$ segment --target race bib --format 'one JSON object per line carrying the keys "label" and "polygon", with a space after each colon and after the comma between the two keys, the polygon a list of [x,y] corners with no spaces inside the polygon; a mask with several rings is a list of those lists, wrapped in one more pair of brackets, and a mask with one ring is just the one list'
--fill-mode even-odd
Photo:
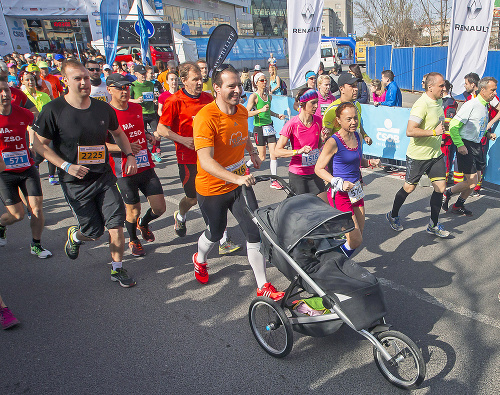
{"label": "race bib", "polygon": [[355,203],[364,198],[365,195],[360,181],[359,179],[354,185],[352,189],[348,191],[348,193],[351,203]]}
{"label": "race bib", "polygon": [[323,116],[326,110],[329,106],[329,104],[321,104],[320,107],[321,115]]}
{"label": "race bib", "polygon": [[314,166],[316,163],[319,157],[320,151],[319,149],[315,149],[313,150],[307,154],[303,153],[302,156],[302,166]]}
{"label": "race bib", "polygon": [[142,93],[143,101],[146,102],[150,102],[154,101],[154,93],[152,92],[144,92]]}
{"label": "race bib", "polygon": [[3,152],[2,155],[7,170],[11,170],[23,168],[30,166],[29,156],[27,150],[20,150],[22,151],[7,152]]}
{"label": "race bib", "polygon": [[271,125],[266,125],[268,126],[263,126],[263,136],[274,136],[276,133],[274,127]]}
{"label": "race bib", "polygon": [[232,165],[225,167],[225,169],[237,175],[239,175],[241,176],[245,174],[246,168],[246,164],[244,158],[243,159],[236,163]]}
{"label": "race bib", "polygon": [[140,150],[135,156],[137,165],[137,168],[149,167],[150,165],[148,154],[148,150],[146,149],[142,149],[144,150]]}
{"label": "race bib", "polygon": [[94,146],[78,146],[78,158],[77,163],[80,165],[86,165],[101,164],[105,163],[105,145],[96,145]]}

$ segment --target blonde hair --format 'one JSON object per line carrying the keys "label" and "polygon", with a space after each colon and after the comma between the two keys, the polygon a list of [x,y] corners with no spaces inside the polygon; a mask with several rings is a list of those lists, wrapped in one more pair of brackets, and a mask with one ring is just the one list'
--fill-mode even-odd
{"label": "blonde hair", "polygon": [[331,80],[330,79],[329,75],[325,74],[322,74],[318,76],[317,81],[317,86],[319,90],[319,87],[323,82],[325,79]]}

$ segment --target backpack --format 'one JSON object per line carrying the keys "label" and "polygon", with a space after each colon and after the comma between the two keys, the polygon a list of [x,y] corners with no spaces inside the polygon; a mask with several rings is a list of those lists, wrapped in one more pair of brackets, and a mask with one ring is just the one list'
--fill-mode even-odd
{"label": "backpack", "polygon": [[287,86],[283,79],[281,77],[280,80],[280,90],[282,95],[287,96],[288,90],[287,91]]}

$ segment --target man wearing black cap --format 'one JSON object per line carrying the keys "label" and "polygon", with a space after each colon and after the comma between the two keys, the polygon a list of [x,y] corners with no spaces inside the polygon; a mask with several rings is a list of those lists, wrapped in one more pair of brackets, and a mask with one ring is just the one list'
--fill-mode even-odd
{"label": "man wearing black cap", "polygon": [[101,79],[101,68],[99,63],[95,60],[90,60],[86,62],[86,67],[89,72],[90,77],[91,87],[90,97],[92,97],[99,100],[104,101],[109,103],[111,100],[111,96],[107,90],[106,83],[105,81]]}
{"label": "man wearing black cap", "polygon": [[358,90],[357,86],[358,80],[356,77],[351,74],[346,73],[340,75],[338,82],[340,93],[340,98],[334,101],[326,110],[323,116],[323,125],[324,129],[321,138],[323,144],[329,137],[337,132],[341,128],[335,125],[336,114],[335,110],[341,103],[348,102],[352,102],[356,107],[358,115],[359,125],[360,132],[364,140],[368,145],[372,145],[372,140],[365,132],[361,124],[361,105],[356,101]]}
{"label": "man wearing black cap", "polygon": [[[129,103],[130,95],[130,83],[125,76],[116,73],[109,76],[106,81],[112,99],[110,103],[116,114],[120,126],[128,138],[137,163],[137,173],[129,176],[125,171],[127,157],[110,136],[107,145],[110,156],[110,163],[118,179],[117,183],[125,203],[126,213],[125,225],[130,238],[129,247],[133,256],[144,256],[145,252],[137,236],[137,228],[141,233],[143,240],[151,243],[156,239],[149,227],[150,221],[160,217],[165,211],[165,201],[161,183],[155,171],[152,156],[147,147],[148,140],[154,145],[155,140],[152,134],[146,135],[142,116],[142,108],[138,103]],[[139,192],[140,190],[148,200],[150,207],[142,218],[140,218],[141,208]]]}
{"label": "man wearing black cap", "polygon": [[124,287],[133,287],[136,283],[122,267],[122,262],[125,242],[123,228],[125,217],[124,203],[116,185],[117,180],[110,167],[106,144],[108,131],[112,134],[117,144],[126,156],[125,171],[127,175],[137,174],[136,159],[128,139],[119,125],[116,114],[107,103],[90,98],[90,80],[89,73],[82,63],[74,59],[68,59],[63,64],[61,71],[69,93],[46,104],[33,126],[36,133],[33,146],[37,152],[59,168],[59,180],[66,200],[70,206],[79,225],[69,227],[65,250],[69,259],[77,259],[82,242],[100,239],[106,227],[109,233],[109,245],[112,259],[111,280],[119,283]]}
{"label": "man wearing black cap", "polygon": [[134,74],[137,80],[132,83],[130,90],[130,102],[140,104],[142,108],[143,119],[145,128],[149,125],[151,129],[150,133],[154,133],[157,129],[158,123],[158,117],[154,107],[154,83],[146,80],[147,69],[142,65],[134,65]]}

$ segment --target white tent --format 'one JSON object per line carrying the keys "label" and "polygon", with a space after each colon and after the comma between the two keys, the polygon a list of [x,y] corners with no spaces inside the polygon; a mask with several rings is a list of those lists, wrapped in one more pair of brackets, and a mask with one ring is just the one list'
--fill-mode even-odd
{"label": "white tent", "polygon": [[[186,61],[196,61],[198,58],[198,53],[196,45],[196,42],[185,37],[175,31],[173,31],[175,49],[179,62],[182,63]],[[142,1],[144,15],[146,20],[153,21],[164,21],[161,17],[157,15],[148,2]],[[125,21],[134,21],[138,19],[137,0],[133,0],[135,1],[130,9],[130,13],[125,17]]]}

